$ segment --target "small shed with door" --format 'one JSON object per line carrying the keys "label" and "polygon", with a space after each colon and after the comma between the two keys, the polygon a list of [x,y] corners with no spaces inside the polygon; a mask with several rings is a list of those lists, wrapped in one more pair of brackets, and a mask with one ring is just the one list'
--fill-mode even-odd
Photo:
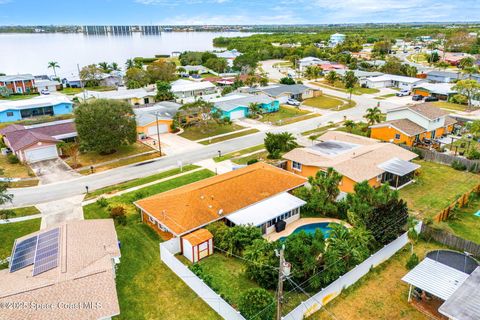
{"label": "small shed with door", "polygon": [[195,263],[204,258],[212,254],[213,254],[213,235],[206,229],[199,229],[187,235],[182,237],[181,241],[182,247],[182,251],[184,256],[193,263]]}

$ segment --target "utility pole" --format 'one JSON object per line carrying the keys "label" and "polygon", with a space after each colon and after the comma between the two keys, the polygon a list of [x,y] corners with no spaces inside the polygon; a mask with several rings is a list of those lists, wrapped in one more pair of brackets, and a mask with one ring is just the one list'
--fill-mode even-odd
{"label": "utility pole", "polygon": [[279,258],[279,273],[277,291],[277,305],[276,320],[281,320],[281,312],[283,296],[283,289],[284,273],[283,268],[285,264],[284,261],[284,251],[285,247],[283,244],[282,247],[279,252],[278,254]]}
{"label": "utility pole", "polygon": [[159,155],[161,158],[162,154],[161,147],[160,134],[159,129],[159,125],[158,120],[159,122],[158,112],[155,112],[156,120],[157,135],[158,139]]}

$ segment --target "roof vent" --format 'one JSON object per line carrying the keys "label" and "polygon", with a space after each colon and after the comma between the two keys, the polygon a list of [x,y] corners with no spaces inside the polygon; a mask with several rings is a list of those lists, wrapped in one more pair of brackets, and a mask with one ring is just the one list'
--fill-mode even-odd
{"label": "roof vent", "polygon": [[218,211],[218,215],[221,215],[219,216],[223,215],[223,211],[224,213],[223,209],[219,209]]}
{"label": "roof vent", "polygon": [[208,208],[211,209],[214,207],[212,205],[208,205]]}
{"label": "roof vent", "polygon": [[204,195],[201,195],[200,198],[201,199],[203,200],[205,198]]}

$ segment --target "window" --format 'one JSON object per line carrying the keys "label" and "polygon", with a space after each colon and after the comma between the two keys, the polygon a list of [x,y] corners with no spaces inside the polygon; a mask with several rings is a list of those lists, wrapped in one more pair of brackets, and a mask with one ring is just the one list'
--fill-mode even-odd
{"label": "window", "polygon": [[399,135],[401,134],[395,134],[395,140],[399,140],[401,136]]}
{"label": "window", "polygon": [[302,166],[301,163],[294,161],[292,163],[292,168],[295,170],[301,171],[302,170]]}
{"label": "window", "polygon": [[377,176],[377,181],[381,181],[382,179],[382,174],[381,174]]}
{"label": "window", "polygon": [[11,112],[8,112],[6,113],[7,117],[12,117],[13,116],[13,112],[9,111]]}
{"label": "window", "polygon": [[155,219],[153,217],[149,216],[149,220],[152,224],[156,224]]}

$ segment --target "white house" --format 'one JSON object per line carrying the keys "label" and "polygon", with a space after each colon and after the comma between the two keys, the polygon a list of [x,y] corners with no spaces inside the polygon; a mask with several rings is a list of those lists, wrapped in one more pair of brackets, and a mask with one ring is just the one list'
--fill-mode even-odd
{"label": "white house", "polygon": [[217,87],[212,83],[208,81],[197,82],[181,79],[171,82],[171,90],[174,95],[179,99],[197,97],[217,93]]}
{"label": "white house", "polygon": [[133,106],[149,104],[155,102],[156,89],[150,88],[145,88],[131,89],[119,88],[118,90],[104,91],[86,91],[75,95],[79,100],[100,99],[122,100],[127,102]]}
{"label": "white house", "polygon": [[45,90],[51,92],[56,92],[58,88],[61,84],[57,81],[49,80],[36,80],[35,82],[38,92],[41,92]]}
{"label": "white house", "polygon": [[335,33],[330,36],[329,44],[332,46],[337,46],[335,45],[341,44],[346,40],[346,36],[345,34]]}
{"label": "white house", "polygon": [[426,82],[426,80],[418,78],[402,76],[396,75],[386,74],[381,76],[368,78],[365,82],[366,86],[370,88],[387,88],[389,87],[398,88],[402,90],[407,90],[412,91],[413,87],[418,84]]}
{"label": "white house", "polygon": [[310,66],[315,66],[323,64],[328,64],[331,62],[314,57],[306,57],[299,60],[297,66],[298,64],[299,71],[303,72]]}

